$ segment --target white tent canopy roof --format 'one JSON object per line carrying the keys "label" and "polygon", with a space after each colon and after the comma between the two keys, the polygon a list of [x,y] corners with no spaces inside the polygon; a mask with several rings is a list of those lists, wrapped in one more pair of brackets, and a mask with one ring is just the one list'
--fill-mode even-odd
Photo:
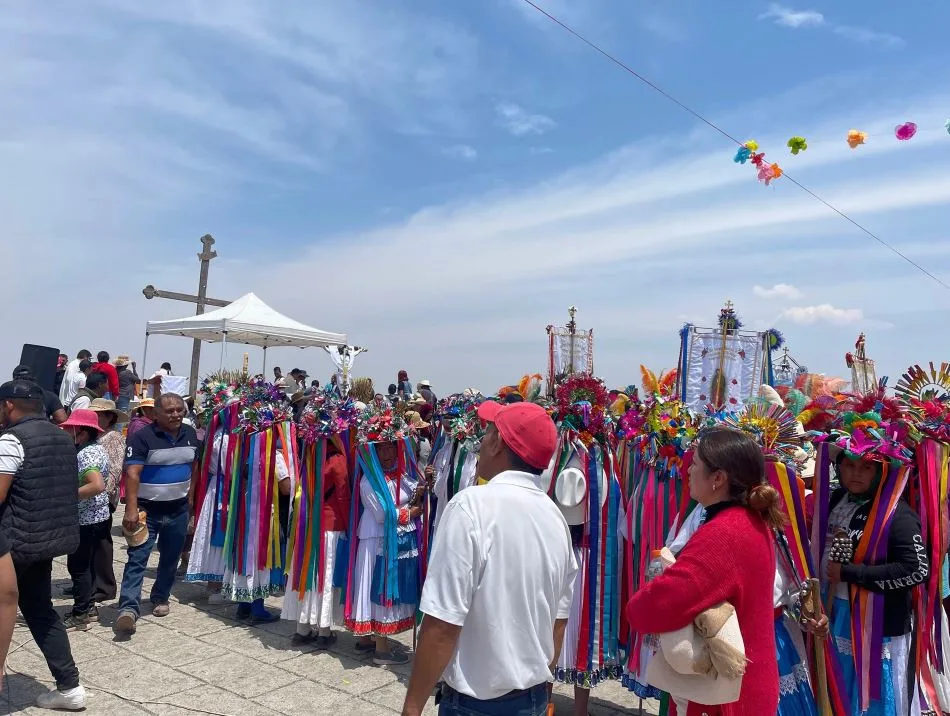
{"label": "white tent canopy roof", "polygon": [[146,335],[174,335],[194,338],[210,342],[222,342],[226,338],[227,343],[237,343],[264,347],[318,347],[347,344],[347,336],[310,327],[287,317],[268,306],[253,293],[248,293],[226,306],[200,315],[171,320],[147,322]]}

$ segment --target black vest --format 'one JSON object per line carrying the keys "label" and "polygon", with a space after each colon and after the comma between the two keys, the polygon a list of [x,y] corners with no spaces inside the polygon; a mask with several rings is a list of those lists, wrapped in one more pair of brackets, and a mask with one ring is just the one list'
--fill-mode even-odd
{"label": "black vest", "polygon": [[76,447],[68,434],[40,416],[24,418],[4,432],[16,436],[23,448],[24,460],[20,468],[13,478],[5,503],[0,508],[0,526],[11,546],[13,561],[21,565],[73,553],[79,542],[78,501],[78,467]]}

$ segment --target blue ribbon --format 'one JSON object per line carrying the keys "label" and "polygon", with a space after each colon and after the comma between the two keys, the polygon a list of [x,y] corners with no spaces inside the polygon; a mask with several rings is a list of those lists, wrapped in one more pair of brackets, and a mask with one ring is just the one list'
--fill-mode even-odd
{"label": "blue ribbon", "polygon": [[389,602],[397,600],[399,596],[398,579],[398,535],[397,531],[398,519],[398,510],[387,482],[376,452],[375,445],[371,443],[359,450],[357,459],[361,468],[385,513],[384,524],[384,533],[383,558],[386,568],[385,578],[382,582],[382,601]]}

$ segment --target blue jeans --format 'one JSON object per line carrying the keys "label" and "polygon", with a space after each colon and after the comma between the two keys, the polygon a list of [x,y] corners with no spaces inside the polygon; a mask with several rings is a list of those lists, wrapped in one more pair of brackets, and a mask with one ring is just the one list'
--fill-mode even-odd
{"label": "blue jeans", "polygon": [[459,693],[443,684],[443,694],[439,709],[439,716],[545,716],[548,703],[548,688],[545,682],[512,697],[502,697],[490,700],[481,700]]}
{"label": "blue jeans", "polygon": [[117,409],[123,412],[128,413],[131,401],[130,397],[119,396],[116,400],[116,405]]}
{"label": "blue jeans", "polygon": [[139,603],[143,581],[149,557],[157,542],[160,555],[156,576],[149,599],[153,605],[167,602],[169,598],[186,538],[189,519],[189,511],[187,503],[171,512],[163,511],[161,507],[142,503],[139,507],[147,512],[148,540],[139,547],[128,547],[128,558],[123,575],[118,612],[133,612],[137,619],[140,615]]}

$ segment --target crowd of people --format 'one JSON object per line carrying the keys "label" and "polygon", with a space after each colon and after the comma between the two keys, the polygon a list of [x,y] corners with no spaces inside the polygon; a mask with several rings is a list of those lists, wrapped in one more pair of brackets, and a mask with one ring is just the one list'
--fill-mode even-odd
{"label": "crowd of people", "polygon": [[[472,388],[439,400],[428,379],[413,385],[403,370],[382,394],[370,378],[333,375],[323,388],[302,369],[262,376],[209,376],[195,396],[135,397],[141,380],[128,357],[83,351],[62,367],[59,394],[42,389],[24,365],[0,389],[0,650],[5,656],[18,606],[57,684],[37,701],[41,708],[83,709],[85,698],[67,632],[88,629],[102,605],[118,598],[115,633],[131,639],[141,616],[143,575],[153,549],[161,553],[147,608],[156,617],[168,616],[177,579],[207,584],[208,601],[234,601],[240,620],[294,622],[292,642],[330,649],[343,629],[379,668],[413,662],[403,713],[418,716],[434,693],[441,714],[542,715],[550,710],[552,682],[573,685],[575,715],[587,715],[591,691],[607,680],[619,681],[636,698],[658,698],[663,714],[912,716],[950,712],[950,677],[944,666],[950,635],[941,601],[950,596],[947,580],[950,397],[933,392],[916,396],[844,392],[840,382],[806,375],[793,385],[764,386],[742,406],[691,411],[676,395],[674,378],[612,390],[591,374],[562,375],[547,386],[538,374],[486,395]],[[67,554],[73,606],[64,619],[52,608],[52,559]],[[128,558],[120,581],[113,572],[113,514],[119,510]],[[418,645],[411,655],[392,636],[418,629]],[[264,605],[271,596],[283,597],[280,614]]]}

